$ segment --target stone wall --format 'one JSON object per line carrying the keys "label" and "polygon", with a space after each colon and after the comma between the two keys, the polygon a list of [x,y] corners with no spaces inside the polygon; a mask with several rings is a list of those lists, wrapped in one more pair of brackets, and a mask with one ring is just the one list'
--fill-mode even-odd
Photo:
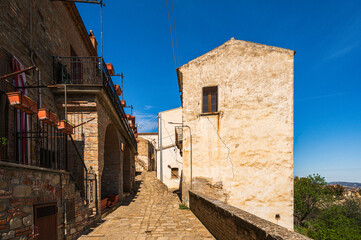
{"label": "stone wall", "polygon": [[149,170],[148,169],[148,165],[150,160],[149,156],[150,152],[150,145],[151,145],[149,141],[141,137],[140,137],[136,139],[138,140],[137,148],[138,152],[138,156],[136,158],[136,167],[137,171]]}
{"label": "stone wall", "polygon": [[[56,203],[58,210],[57,216],[58,220],[58,239],[64,239],[65,228],[66,230],[66,239],[75,239],[94,219],[88,218],[92,213],[81,197],[74,184],[70,179],[70,175],[66,172],[56,171],[34,167],[22,166],[15,164],[0,162],[0,235],[1,239],[31,239],[33,235],[33,218],[34,220],[33,206],[37,204]],[[64,205],[67,200],[73,200],[75,203],[75,219],[67,221],[64,230]]]}
{"label": "stone wall", "polygon": [[303,240],[309,240],[309,238],[289,230],[285,228],[237,208],[226,204],[218,200],[212,199],[201,193],[193,191],[189,191],[190,201],[190,209],[205,226],[215,237],[216,239],[223,240],[235,239],[246,240],[280,240],[284,239]]}
{"label": "stone wall", "polygon": [[[280,225],[293,230],[293,105],[294,69],[294,51],[240,40],[231,39],[219,47],[191,61],[178,69],[179,84],[183,99],[183,124],[191,126],[193,140],[193,157],[192,172],[193,189],[201,191],[218,199],[275,223],[275,214],[281,215]],[[190,130],[184,127],[183,136],[183,163],[184,183],[182,187],[185,201],[190,187]],[[218,86],[218,112],[202,114],[202,87]]]}
{"label": "stone wall", "polygon": [[[1,10],[0,17],[0,47],[4,49],[17,58],[26,67],[36,64],[41,73],[41,84],[46,85],[54,84],[53,73],[53,56],[70,56],[70,46],[74,49],[78,56],[91,56],[96,54],[95,48],[89,50],[90,39],[83,39],[86,32],[82,22],[75,23],[76,15],[81,21],[77,11],[72,8],[73,3],[64,3],[59,1],[41,0],[34,1],[12,0],[1,0],[0,5]],[[57,111],[53,95],[49,88],[41,88],[41,102],[43,107],[49,108],[56,113]],[[37,83],[37,74],[34,72],[30,72],[30,75],[26,75],[29,85]],[[29,95],[32,99],[38,101],[37,89],[28,89]],[[67,9],[72,9],[72,16]],[[85,33],[79,30],[84,29]]]}

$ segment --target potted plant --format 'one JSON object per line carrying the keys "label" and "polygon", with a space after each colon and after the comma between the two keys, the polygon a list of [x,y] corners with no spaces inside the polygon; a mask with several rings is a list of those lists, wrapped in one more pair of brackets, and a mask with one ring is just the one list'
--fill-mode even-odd
{"label": "potted plant", "polygon": [[104,210],[107,206],[108,198],[103,198],[105,199],[101,199],[101,210]]}
{"label": "potted plant", "polygon": [[19,92],[10,92],[12,93],[7,93],[8,98],[11,106],[12,106],[21,110],[22,111],[26,112],[28,114],[33,114],[37,112],[37,105],[35,101],[34,101],[30,98],[24,95]]}
{"label": "potted plant", "polygon": [[[6,156],[2,156],[6,154],[6,145],[8,144],[8,139],[5,137],[0,137],[0,160],[4,157]],[[1,153],[4,152],[5,154]]]}
{"label": "potted plant", "polygon": [[38,110],[38,116],[40,120],[45,122],[54,127],[58,125],[58,115],[48,109],[44,108]]}
{"label": "potted plant", "polygon": [[8,143],[8,139],[5,137],[0,137],[0,145],[6,146]]}
{"label": "potted plant", "polygon": [[62,121],[59,121],[58,129],[65,133],[69,135],[73,134],[74,126],[65,120],[60,120]]}
{"label": "potted plant", "polygon": [[122,91],[119,85],[114,85],[115,91],[118,96],[120,96],[122,93]]}
{"label": "potted plant", "polygon": [[126,107],[126,103],[125,100],[121,100],[121,104],[123,108]]}

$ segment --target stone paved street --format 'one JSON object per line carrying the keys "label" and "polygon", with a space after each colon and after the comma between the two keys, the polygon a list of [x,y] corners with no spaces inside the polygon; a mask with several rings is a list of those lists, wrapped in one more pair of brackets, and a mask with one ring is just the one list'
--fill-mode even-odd
{"label": "stone paved street", "polygon": [[136,177],[137,183],[140,184],[139,190],[135,196],[131,196],[117,209],[106,217],[104,222],[94,229],[87,235],[80,237],[81,240],[128,239],[156,239],[160,240],[193,239],[215,239],[195,216],[190,210],[183,210],[179,209],[179,205],[180,201],[177,195],[171,192],[168,192],[166,187],[155,177],[155,172],[144,172]]}

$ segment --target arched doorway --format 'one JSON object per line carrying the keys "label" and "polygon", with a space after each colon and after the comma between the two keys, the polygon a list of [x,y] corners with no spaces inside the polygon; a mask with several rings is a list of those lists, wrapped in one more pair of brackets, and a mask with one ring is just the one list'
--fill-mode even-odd
{"label": "arched doorway", "polygon": [[119,140],[116,127],[112,124],[109,124],[106,130],[105,136],[104,155],[104,167],[102,172],[101,185],[101,197],[102,199],[112,194],[121,194],[121,162],[120,147]]}

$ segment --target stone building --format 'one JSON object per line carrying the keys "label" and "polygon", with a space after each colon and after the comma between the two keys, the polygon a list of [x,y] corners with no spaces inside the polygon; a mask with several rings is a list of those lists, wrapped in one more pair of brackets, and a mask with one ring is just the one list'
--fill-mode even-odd
{"label": "stone building", "polygon": [[[157,151],[159,151],[157,154],[157,178],[161,180],[168,188],[179,188],[180,181],[182,169],[183,164],[182,161],[181,151],[177,148],[175,138],[175,130],[177,126],[179,126],[182,120],[182,108],[181,107],[172,109],[158,113],[158,118],[158,146]],[[162,148],[161,150],[160,144],[162,144]]]}
{"label": "stone building", "polygon": [[155,171],[156,169],[156,164],[155,160],[156,152],[156,141],[151,137],[156,135],[157,137],[158,133],[139,133],[138,136],[137,140],[138,144],[137,151],[138,149],[138,154],[136,157],[136,170],[139,171],[144,171],[142,170],[151,171]]}
{"label": "stone building", "polygon": [[[39,239],[74,239],[94,220],[99,219],[101,211],[101,199],[111,195],[118,195],[120,200],[128,192],[132,192],[134,187],[135,168],[134,157],[137,151],[135,135],[136,129],[131,127],[124,112],[123,106],[118,97],[119,92],[113,84],[111,77],[112,70],[98,57],[96,40],[92,32],[88,33],[74,3],[48,0],[2,0],[0,6],[0,85],[0,239],[30,239],[35,236]],[[58,118],[68,121],[62,123],[67,128],[62,130],[57,123]],[[7,93],[14,93],[21,101],[8,98]],[[69,132],[70,125],[66,123],[73,124],[73,133]],[[42,118],[40,112],[47,113]],[[20,74],[14,74],[19,71],[25,71]]]}
{"label": "stone building", "polygon": [[[254,214],[260,217],[293,230],[293,119],[294,105],[293,101],[294,91],[294,51],[286,49],[233,39],[184,65],[177,69],[179,87],[181,94],[183,110],[183,124],[189,126],[183,128],[183,165],[184,181],[182,187],[183,200],[188,201],[188,192],[190,188]],[[190,146],[190,127],[193,144]],[[191,150],[193,156],[190,160]]]}

